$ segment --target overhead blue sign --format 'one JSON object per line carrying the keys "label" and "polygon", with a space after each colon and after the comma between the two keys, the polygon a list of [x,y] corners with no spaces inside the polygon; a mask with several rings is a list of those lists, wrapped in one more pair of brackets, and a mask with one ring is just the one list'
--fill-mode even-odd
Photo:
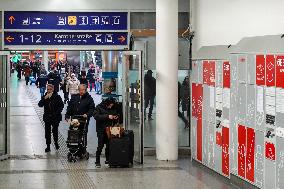
{"label": "overhead blue sign", "polygon": [[4,32],[4,46],[17,45],[74,45],[88,45],[109,46],[126,46],[128,43],[128,32]]}
{"label": "overhead blue sign", "polygon": [[4,11],[4,29],[8,30],[11,29],[37,29],[60,30],[128,30],[128,12],[48,12],[26,11]]}

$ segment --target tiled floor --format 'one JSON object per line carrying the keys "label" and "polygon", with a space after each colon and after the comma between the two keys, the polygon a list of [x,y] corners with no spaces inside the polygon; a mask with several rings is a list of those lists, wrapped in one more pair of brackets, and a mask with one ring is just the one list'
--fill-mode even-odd
{"label": "tiled floor", "polygon": [[[12,155],[10,160],[0,162],[0,189],[22,189],[39,189],[43,188],[50,189],[62,189],[66,188],[83,189],[95,188],[110,189],[142,189],[146,188],[155,189],[216,189],[228,189],[235,188],[227,180],[222,178],[217,175],[213,175],[206,169],[192,163],[188,157],[175,162],[168,162],[156,161],[154,157],[145,157],[145,165],[136,165],[132,168],[124,169],[111,169],[104,166],[100,169],[95,168],[95,161],[92,155],[88,161],[81,161],[74,163],[67,162],[66,157],[66,146],[62,146],[57,153],[53,148],[51,154],[45,154],[44,151],[45,146],[44,131],[40,117],[41,110],[35,106],[35,102],[39,97],[39,93],[35,86],[25,86],[23,81],[17,82],[14,77],[11,82],[11,153]],[[91,126],[95,124],[93,119],[88,134],[89,143],[88,150],[93,155],[97,146],[95,128]],[[60,128],[61,138],[61,145],[65,141],[68,125],[62,121]],[[100,99],[93,95],[96,101]]]}

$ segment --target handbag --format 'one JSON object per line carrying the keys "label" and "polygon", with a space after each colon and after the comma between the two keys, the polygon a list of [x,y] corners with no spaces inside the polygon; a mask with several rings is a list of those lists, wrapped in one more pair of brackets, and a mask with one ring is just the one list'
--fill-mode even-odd
{"label": "handbag", "polygon": [[119,124],[118,122],[115,126],[114,123],[112,126],[106,127],[106,132],[109,139],[114,138],[121,138],[124,132],[124,128],[119,126]]}

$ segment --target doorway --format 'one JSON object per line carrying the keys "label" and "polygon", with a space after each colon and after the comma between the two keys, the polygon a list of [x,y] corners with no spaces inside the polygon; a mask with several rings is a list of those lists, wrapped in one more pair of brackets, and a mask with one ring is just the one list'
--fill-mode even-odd
{"label": "doorway", "polygon": [[[143,151],[143,110],[142,112],[143,99],[142,90],[140,90],[143,85],[143,81],[142,76],[143,72],[141,60],[142,51],[119,51],[121,69],[114,70],[116,77],[115,79],[118,86],[121,90],[117,90],[117,94],[111,94],[110,96],[115,97],[120,102],[124,104],[124,121],[123,126],[127,129],[134,130],[135,139],[134,148],[134,161],[138,163],[143,163],[144,154]],[[36,107],[36,102],[39,98],[39,94],[32,94],[37,90],[35,85],[27,86],[23,84],[23,88],[28,92],[28,98],[30,98],[32,102],[27,109],[35,109],[35,112],[30,115],[24,115],[24,113],[20,115],[11,115],[15,117],[9,116],[9,106],[11,101],[14,101],[14,99],[9,100],[8,96],[10,87],[9,86],[10,80],[15,80],[17,72],[12,73],[10,79],[10,68],[9,64],[11,59],[10,52],[5,52],[1,57],[1,64],[0,71],[5,74],[1,75],[1,89],[6,87],[6,91],[5,95],[1,90],[1,115],[5,117],[5,119],[1,119],[0,128],[0,141],[1,139],[0,148],[0,156],[3,158],[10,154],[9,131],[10,124],[9,119],[17,120],[13,118],[26,117],[36,114],[40,117],[41,110]],[[66,125],[62,120],[60,129],[61,135],[64,140],[67,136]],[[104,82],[108,80],[109,71],[105,70],[103,73],[102,87],[104,92],[104,87],[109,87]],[[17,126],[22,128],[24,132],[35,134],[28,126],[25,128],[19,125],[13,125],[13,132],[17,130]],[[24,137],[20,139],[13,137],[13,145],[19,144],[24,141],[15,141],[18,140],[25,140]],[[138,113],[136,116],[134,121],[131,111],[133,107]],[[22,111],[25,111],[23,106],[14,104],[14,106]],[[95,133],[92,133],[92,139],[88,142],[91,143],[96,139]],[[19,87],[19,81],[15,81],[12,87]],[[136,82],[137,83],[135,90],[131,91],[130,90]],[[109,96],[104,94],[100,97],[103,99]],[[89,149],[95,152],[95,145]],[[7,104],[2,109],[2,101]],[[34,146],[31,148],[39,148],[40,144]],[[40,139],[44,141],[44,136]],[[13,110],[14,114],[17,111]],[[104,66],[102,65],[102,71]],[[68,71],[67,67],[65,71]],[[12,94],[16,96],[16,93]],[[35,123],[39,125],[39,122]]]}

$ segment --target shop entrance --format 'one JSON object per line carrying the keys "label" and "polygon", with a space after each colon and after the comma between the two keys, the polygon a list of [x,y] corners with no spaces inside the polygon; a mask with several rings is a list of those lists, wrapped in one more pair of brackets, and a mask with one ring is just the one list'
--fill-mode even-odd
{"label": "shop entrance", "polygon": [[[119,65],[113,65],[111,58],[101,65],[102,70],[101,97],[103,99],[110,97],[114,97],[119,102],[123,104],[123,126],[127,129],[134,131],[134,161],[138,163],[143,163],[144,152],[143,141],[143,123],[144,119],[143,110],[143,90],[141,90],[143,86],[143,68],[141,60],[142,51],[112,51],[118,54],[119,61]],[[3,73],[0,78],[1,98],[1,107],[0,111],[1,115],[0,130],[0,158],[7,158],[10,154],[10,145],[9,140],[10,122],[9,107],[10,103],[9,94],[10,86],[9,88],[10,79],[16,78],[17,72],[10,74],[10,61],[14,52],[9,52],[8,51],[0,53],[0,72]],[[66,67],[64,72],[71,72],[70,67]],[[23,141],[14,141],[12,142],[20,144]],[[62,133],[63,138],[67,133]],[[91,134],[96,137],[95,133]],[[37,90],[34,85],[34,90]],[[87,65],[84,66],[88,69]],[[68,57],[67,59],[67,65],[68,63]],[[117,87],[114,90],[113,87]],[[63,78],[64,74],[62,74]],[[14,132],[14,130],[10,132]]]}

